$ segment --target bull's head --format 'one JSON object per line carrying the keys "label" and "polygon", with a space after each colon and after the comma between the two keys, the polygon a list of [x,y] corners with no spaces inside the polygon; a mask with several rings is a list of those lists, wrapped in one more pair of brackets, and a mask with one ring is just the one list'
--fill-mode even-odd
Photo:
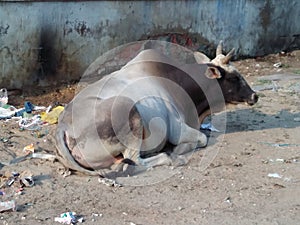
{"label": "bull's head", "polygon": [[209,79],[217,79],[223,93],[225,101],[229,103],[235,104],[244,102],[250,105],[254,104],[258,101],[258,97],[256,93],[252,90],[246,81],[241,75],[238,71],[230,62],[235,50],[233,49],[226,55],[222,55],[222,41],[220,41],[216,51],[216,56],[212,61],[204,54],[199,52],[195,52],[194,55],[197,63],[202,64],[206,64],[208,67],[205,74]]}

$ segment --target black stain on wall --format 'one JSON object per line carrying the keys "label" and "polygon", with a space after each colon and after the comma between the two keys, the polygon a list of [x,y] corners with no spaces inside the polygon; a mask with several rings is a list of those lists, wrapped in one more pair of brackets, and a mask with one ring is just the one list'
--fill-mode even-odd
{"label": "black stain on wall", "polygon": [[91,34],[91,31],[89,27],[88,27],[86,22],[84,21],[76,21],[74,27],[75,31],[81,36],[87,36],[90,32]]}
{"label": "black stain on wall", "polygon": [[64,25],[64,29],[63,30],[64,36],[65,36],[73,32],[73,26],[72,22],[67,20]]}
{"label": "black stain on wall", "polygon": [[[278,15],[278,8],[276,4],[276,0],[265,0],[263,7],[261,7],[259,15],[261,25],[264,32],[260,34],[255,51],[255,55],[260,56],[281,51],[291,51],[299,48],[300,44],[300,36],[298,31],[290,29],[288,24],[292,17],[288,16],[291,14],[287,14],[284,12],[290,12],[293,16],[295,12],[292,11],[296,9],[295,5],[294,7],[287,5],[288,8],[280,10],[281,14]],[[277,9],[277,12],[274,10]]]}
{"label": "black stain on wall", "polygon": [[2,27],[0,24],[0,36],[3,36],[9,33],[8,32],[10,26],[7,24],[6,25],[2,25]]}
{"label": "black stain on wall", "polygon": [[56,73],[58,64],[57,57],[55,49],[55,43],[54,41],[56,38],[55,32],[51,31],[52,30],[48,27],[44,27],[41,32],[40,36],[39,51],[38,57],[39,71],[39,78],[44,79],[45,77],[54,76]]}
{"label": "black stain on wall", "polygon": [[260,12],[260,17],[262,26],[264,30],[268,30],[267,29],[271,22],[271,15],[273,11],[273,8],[270,2],[270,0],[268,0],[266,1],[264,6]]}
{"label": "black stain on wall", "polygon": [[77,33],[78,34],[83,37],[90,36],[92,35],[92,31],[89,27],[87,23],[88,22],[78,20],[76,19],[75,21],[71,21],[67,20],[65,23],[64,28],[64,34],[65,36],[73,32],[73,31]]}

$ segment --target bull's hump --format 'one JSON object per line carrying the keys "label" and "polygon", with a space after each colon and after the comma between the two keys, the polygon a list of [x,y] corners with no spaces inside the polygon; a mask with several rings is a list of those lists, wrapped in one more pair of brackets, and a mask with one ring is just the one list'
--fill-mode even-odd
{"label": "bull's hump", "polygon": [[133,64],[147,62],[154,62],[166,64],[176,66],[178,66],[176,62],[175,62],[165,55],[158,51],[153,49],[149,49],[141,51],[134,59],[133,59],[126,64],[123,68],[126,68]]}

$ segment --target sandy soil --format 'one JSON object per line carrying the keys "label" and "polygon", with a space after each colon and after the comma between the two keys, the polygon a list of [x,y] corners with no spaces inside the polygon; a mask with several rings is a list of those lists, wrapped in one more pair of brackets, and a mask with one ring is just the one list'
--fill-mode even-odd
{"label": "sandy soil", "polygon": [[[158,168],[148,172],[150,177],[163,171],[162,176],[148,181],[148,185],[137,178],[128,179],[128,185],[123,187],[110,187],[99,183],[97,177],[74,175],[62,176],[63,167],[59,162],[36,159],[28,159],[13,165],[0,165],[0,174],[10,174],[14,171],[20,173],[30,170],[36,183],[31,187],[25,187],[22,194],[15,194],[20,185],[17,181],[10,187],[1,188],[6,194],[0,197],[0,201],[15,200],[17,207],[17,211],[0,213],[0,224],[60,224],[53,219],[66,211],[73,211],[84,217],[84,224],[235,224],[298,224],[300,220],[300,85],[300,79],[292,78],[286,79],[289,73],[300,76],[300,50],[285,54],[277,54],[255,59],[247,59],[235,62],[236,66],[254,88],[259,89],[260,101],[251,108],[244,106],[231,107],[215,118],[226,116],[226,134],[210,132],[211,140],[208,147],[194,153],[187,165],[179,168]],[[0,132],[0,162],[6,162],[23,155],[23,147],[33,142],[37,152],[54,154],[54,146],[51,134],[56,125],[45,126],[39,131],[20,130],[16,121],[2,121]],[[27,99],[34,104],[46,106],[55,102],[68,103],[74,95],[76,84],[68,84],[61,87],[23,90],[22,95],[10,95],[9,102],[16,106],[21,106]],[[202,160],[211,153],[217,153],[207,168]],[[279,74],[279,79],[273,81],[264,76]],[[281,62],[281,67],[277,68],[273,64]],[[2,175],[1,182],[5,181]]]}

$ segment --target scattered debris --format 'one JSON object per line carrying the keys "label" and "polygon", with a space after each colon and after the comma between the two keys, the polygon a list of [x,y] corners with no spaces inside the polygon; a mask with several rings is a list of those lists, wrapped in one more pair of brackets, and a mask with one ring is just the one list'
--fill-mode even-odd
{"label": "scattered debris", "polygon": [[14,117],[15,111],[15,110],[11,108],[6,108],[0,107],[0,119],[8,119],[12,117],[13,115]]}
{"label": "scattered debris", "polygon": [[272,65],[276,68],[278,68],[282,67],[282,64],[283,63],[279,62]]}
{"label": "scattered debris", "polygon": [[15,211],[16,209],[16,204],[14,200],[9,201],[1,202],[0,203],[0,212],[11,211]]}
{"label": "scattered debris", "polygon": [[36,138],[41,138],[49,134],[49,133],[48,129],[42,129],[40,130],[33,131],[32,130],[31,135]]}
{"label": "scattered debris", "polygon": [[30,102],[26,101],[24,104],[24,108],[22,108],[16,111],[14,116],[19,117],[28,118],[32,117],[32,111],[34,110],[35,106]]}
{"label": "scattered debris", "polygon": [[92,216],[95,217],[102,217],[103,215],[104,214],[92,213]]}
{"label": "scattered debris", "polygon": [[15,181],[15,176],[11,177],[9,177],[6,183],[6,187],[8,187],[12,186]]}
{"label": "scattered debris", "polygon": [[270,173],[269,172],[268,177],[273,178],[282,178],[282,176],[277,173]]}
{"label": "scattered debris", "polygon": [[49,161],[54,161],[56,158],[56,156],[51,154],[37,153],[32,153],[30,156],[30,158],[42,159],[51,160]]}
{"label": "scattered debris", "polygon": [[15,192],[19,194],[22,193],[23,189],[23,187],[30,187],[34,186],[34,181],[32,173],[30,171],[26,170],[21,173],[15,172],[10,173],[6,172],[6,173],[1,175],[0,178],[0,188],[9,188],[13,187],[16,191]]}
{"label": "scattered debris", "polygon": [[108,185],[106,186],[117,187],[121,187],[123,186],[115,181],[116,180],[100,177],[99,177],[98,181],[103,184]]}
{"label": "scattered debris", "polygon": [[[8,102],[7,90],[3,87],[0,91],[0,119],[8,119],[17,118],[19,126],[21,130],[27,130],[36,131],[41,130],[43,124],[45,123],[52,124],[57,123],[58,118],[59,114],[63,111],[64,107],[59,105],[50,111],[52,107],[36,106],[31,103],[32,102],[26,101],[24,103],[24,107],[19,109],[18,109],[11,105],[7,104]],[[37,137],[41,137],[45,135],[37,133]],[[42,110],[48,110],[39,114],[37,113]]]}
{"label": "scattered debris", "polygon": [[58,118],[60,114],[64,109],[64,107],[62,106],[58,106],[54,108],[49,112],[42,112],[41,115],[41,120],[50,124],[56,124],[58,122]]}
{"label": "scattered debris", "polygon": [[23,148],[23,153],[24,151],[26,155],[32,153],[34,153],[35,148],[34,150],[34,144],[32,143],[28,145]]}
{"label": "scattered debris", "polygon": [[37,153],[30,153],[23,156],[21,156],[17,158],[15,158],[8,162],[1,161],[0,164],[0,165],[7,166],[19,163],[25,160],[34,158],[39,159],[44,159],[48,160],[53,161],[56,159],[56,156],[51,154]]}
{"label": "scattered debris", "polygon": [[206,124],[201,124],[201,127],[200,128],[204,130],[209,130],[215,132],[221,132],[219,130],[214,127],[211,123],[204,123]]}
{"label": "scattered debris", "polygon": [[30,118],[23,118],[19,121],[19,125],[20,129],[27,130],[37,130],[41,129],[41,126],[43,123],[40,118],[40,115],[36,115]]}
{"label": "scattered debris", "polygon": [[75,212],[65,212],[67,213],[63,213],[59,216],[61,217],[55,217],[54,221],[57,222],[64,224],[71,224],[82,223],[83,221],[83,217],[79,216],[77,216]]}
{"label": "scattered debris", "polygon": [[[41,107],[33,105],[31,102],[26,101],[23,108],[18,109],[11,105],[7,104],[8,100],[8,97],[4,98],[0,98],[0,119],[9,119],[15,117],[20,117],[26,119],[28,119],[32,117],[33,115],[33,111],[37,111],[45,109],[45,107]],[[1,90],[3,90],[4,89],[0,89],[0,95],[1,97]]]}
{"label": "scattered debris", "polygon": [[286,161],[283,159],[279,158],[274,160],[272,159],[268,160],[271,162],[279,162],[284,163]]}
{"label": "scattered debris", "polygon": [[21,186],[22,184],[23,188],[24,186],[26,187],[30,187],[34,186],[34,181],[32,176],[27,176],[20,179]]}
{"label": "scattered debris", "polygon": [[95,217],[102,217],[103,215],[104,214],[92,213],[92,222],[95,222]]}
{"label": "scattered debris", "polygon": [[272,159],[264,160],[261,162],[265,164],[272,163],[299,163],[299,160],[296,158],[292,158],[288,159],[276,158],[278,159]]}
{"label": "scattered debris", "polygon": [[232,202],[231,197],[230,196],[226,198],[225,201],[227,203],[231,204]]}
{"label": "scattered debris", "polygon": [[10,140],[7,138],[2,137],[1,139],[0,137],[0,141],[2,141],[4,143],[8,142]]}
{"label": "scattered debris", "polygon": [[299,147],[300,145],[300,144],[295,144],[281,143],[277,143],[263,142],[258,142],[256,143],[267,145],[274,147]]}

